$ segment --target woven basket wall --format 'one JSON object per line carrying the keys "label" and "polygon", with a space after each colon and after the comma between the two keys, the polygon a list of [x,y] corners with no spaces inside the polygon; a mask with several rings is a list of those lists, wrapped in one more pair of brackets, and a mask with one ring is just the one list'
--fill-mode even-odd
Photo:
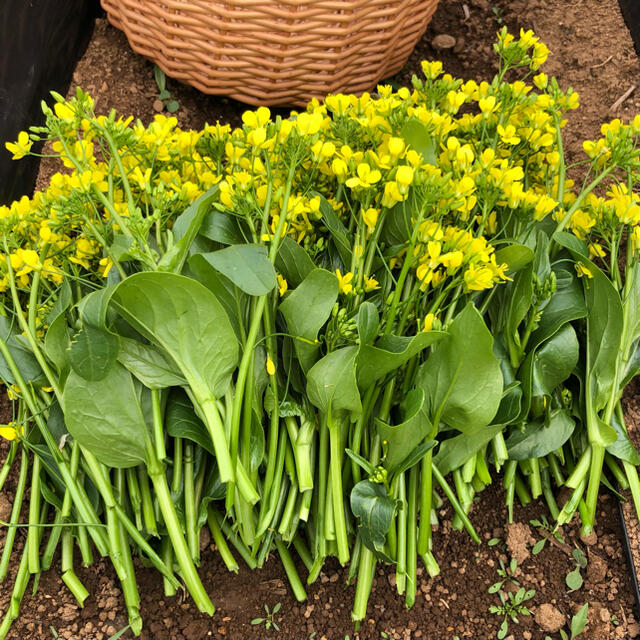
{"label": "woven basket wall", "polygon": [[111,23],[125,32],[133,49],[158,64],[167,75],[192,85],[205,93],[226,95],[254,105],[303,105],[313,97],[323,98],[327,93],[356,93],[371,89],[381,80],[399,72],[425,29],[439,0],[226,0],[101,0]]}

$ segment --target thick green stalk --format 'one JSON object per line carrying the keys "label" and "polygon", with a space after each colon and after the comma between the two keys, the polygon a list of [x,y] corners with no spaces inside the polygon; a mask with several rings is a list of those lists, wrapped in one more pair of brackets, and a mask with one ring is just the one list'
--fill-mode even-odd
{"label": "thick green stalk", "polygon": [[444,477],[440,472],[436,466],[432,464],[432,470],[434,477],[442,489],[457,515],[460,517],[464,527],[475,542],[480,544],[481,540],[475,530],[468,517],[451,488]]}
{"label": "thick green stalk", "polygon": [[13,440],[10,445],[8,454],[0,470],[0,491],[2,491],[7,478],[9,474],[18,449],[19,440]]}
{"label": "thick green stalk", "polygon": [[431,546],[432,529],[431,524],[431,507],[433,491],[432,474],[432,450],[429,450],[423,459],[421,465],[420,505],[420,516],[418,532],[418,544],[417,551],[419,555],[423,556],[430,550]]}
{"label": "thick green stalk", "polygon": [[173,548],[184,581],[199,610],[212,616],[216,610],[201,582],[191,558],[189,548],[182,533],[181,526],[173,502],[162,464],[155,455],[155,449],[151,443],[147,441],[147,464],[148,472],[153,484],[158,502]]}
{"label": "thick green stalk", "polygon": [[[41,462],[38,455],[33,456],[31,489],[29,505],[29,524],[38,523],[41,506],[41,479],[40,475],[41,467]],[[37,527],[29,527],[26,542],[28,554],[29,572],[35,574],[40,572],[40,563],[39,544],[41,535]]]}
{"label": "thick green stalk", "polygon": [[342,422],[336,419],[330,410],[327,415],[327,426],[329,430],[330,450],[330,469],[332,500],[336,539],[338,547],[338,557],[341,564],[345,566],[350,556],[346,525],[342,484],[342,462],[344,455],[342,440]]}
{"label": "thick green stalk", "polygon": [[[26,448],[22,447],[21,453],[20,470],[16,487],[14,494],[14,500],[10,517],[10,527],[7,528],[5,540],[0,561],[0,582],[4,581],[7,575],[15,538],[17,531],[17,525],[19,521],[23,498],[27,482],[29,461]],[[28,568],[28,546],[24,553],[27,560],[27,570]]]}
{"label": "thick green stalk", "polygon": [[89,594],[87,590],[77,576],[75,572],[73,559],[74,543],[73,536],[70,528],[66,528],[62,534],[61,557],[61,570],[62,572],[61,579],[69,589],[80,606],[82,607]]}
{"label": "thick green stalk", "polygon": [[287,576],[293,591],[296,600],[300,602],[306,600],[307,596],[306,592],[295,567],[295,565],[287,548],[282,541],[276,538],[275,543]]}
{"label": "thick green stalk", "polygon": [[144,466],[140,464],[135,471],[137,475],[138,483],[140,490],[142,505],[142,513],[146,531],[153,536],[158,537],[157,524],[155,514],[154,507],[149,485],[149,479]]}
{"label": "thick green stalk", "polygon": [[186,533],[187,541],[192,560],[197,563],[199,555],[199,539],[197,534],[196,519],[196,507],[194,493],[194,446],[190,441],[186,441],[184,447],[184,459],[183,463],[184,473],[184,508]]}
{"label": "thick green stalk", "polygon": [[407,515],[408,511],[406,489],[405,474],[401,473],[398,477],[398,498],[400,502],[400,507],[397,516],[397,545],[396,578],[396,588],[399,595],[405,594],[407,575]]}
{"label": "thick green stalk", "polygon": [[209,507],[207,514],[207,522],[215,544],[217,549],[227,568],[230,572],[238,573],[239,568],[237,563],[231,552],[223,535],[213,509]]}
{"label": "thick green stalk", "polygon": [[411,608],[415,603],[417,588],[417,527],[418,483],[418,467],[414,465],[410,471],[408,496],[407,539],[407,578],[405,603],[407,608]]}

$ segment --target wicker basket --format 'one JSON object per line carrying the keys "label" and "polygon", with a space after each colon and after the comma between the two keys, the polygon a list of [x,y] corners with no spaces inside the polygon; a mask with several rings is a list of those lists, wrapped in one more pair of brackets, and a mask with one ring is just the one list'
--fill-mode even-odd
{"label": "wicker basket", "polygon": [[167,75],[192,85],[205,93],[226,95],[254,105],[303,105],[312,98],[339,92],[360,92],[371,89],[382,79],[389,77],[400,70],[426,28],[439,0],[101,0],[111,23],[125,32],[133,49],[158,64]]}

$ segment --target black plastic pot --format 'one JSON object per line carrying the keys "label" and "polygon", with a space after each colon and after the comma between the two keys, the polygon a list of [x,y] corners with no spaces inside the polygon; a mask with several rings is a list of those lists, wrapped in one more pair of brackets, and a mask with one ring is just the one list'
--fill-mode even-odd
{"label": "black plastic pot", "polygon": [[38,169],[38,159],[30,157],[17,162],[11,160],[11,155],[4,147],[4,142],[15,140],[20,130],[43,121],[40,105],[41,100],[50,98],[49,92],[54,90],[64,94],[68,88],[76,64],[88,44],[99,7],[98,0],[0,0],[0,204],[4,204],[33,191]]}
{"label": "black plastic pot", "polygon": [[640,59],[640,0],[618,0],[624,20],[631,34],[634,44],[635,51]]}

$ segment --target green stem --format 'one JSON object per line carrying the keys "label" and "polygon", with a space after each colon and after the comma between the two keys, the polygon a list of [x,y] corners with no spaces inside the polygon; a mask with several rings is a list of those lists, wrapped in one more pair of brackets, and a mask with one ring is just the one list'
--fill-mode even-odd
{"label": "green stem", "polygon": [[237,563],[231,552],[223,535],[213,509],[209,507],[207,514],[207,522],[215,544],[217,549],[227,568],[230,572],[238,573],[239,568]]}
{"label": "green stem", "polygon": [[[9,566],[17,529],[15,525],[19,522],[22,503],[27,481],[29,463],[28,454],[24,446],[21,451],[21,455],[20,470],[16,487],[14,494],[14,500],[10,517],[10,522],[11,526],[7,528],[2,554],[0,561],[0,582],[4,581],[8,573]],[[28,567],[28,546],[25,550],[25,559]]]}
{"label": "green stem", "polygon": [[[29,505],[29,524],[39,522],[39,518],[41,505],[41,479],[40,475],[41,467],[41,462],[38,455],[33,456],[31,489]],[[39,543],[41,535],[37,527],[29,527],[26,543],[28,552],[29,573],[35,574],[40,572],[40,566]]]}
{"label": "green stem", "polygon": [[344,449],[342,443],[342,422],[334,417],[330,409],[327,415],[327,426],[329,430],[330,450],[330,468],[332,500],[336,539],[338,547],[338,557],[341,564],[345,566],[350,556],[346,525],[342,484],[342,462],[344,455]]}
{"label": "green stem", "polygon": [[184,473],[184,506],[186,533],[187,541],[192,560],[197,563],[199,556],[199,541],[197,533],[196,520],[196,507],[194,493],[194,446],[190,441],[186,441],[184,447],[184,459],[183,463]]}
{"label": "green stem", "polygon": [[275,543],[287,576],[293,591],[296,600],[300,602],[306,600],[307,596],[306,592],[298,574],[290,554],[287,548],[281,540],[277,539],[276,538]]}
{"label": "green stem", "polygon": [[408,509],[406,493],[405,473],[398,475],[398,499],[400,502],[400,507],[397,517],[397,550],[396,573],[396,588],[399,595],[405,594],[407,574],[407,525]]}
{"label": "green stem", "polygon": [[407,579],[405,603],[407,608],[411,608],[415,603],[417,588],[417,511],[418,500],[417,498],[418,490],[418,468],[415,464],[410,471],[408,496],[407,557]]}

